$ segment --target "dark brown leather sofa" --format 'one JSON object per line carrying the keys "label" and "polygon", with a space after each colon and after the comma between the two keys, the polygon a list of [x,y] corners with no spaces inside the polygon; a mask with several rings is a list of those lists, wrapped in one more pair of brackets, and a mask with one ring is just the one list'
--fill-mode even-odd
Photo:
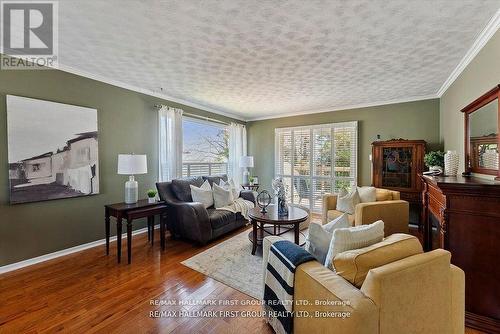
{"label": "dark brown leather sofa", "polygon": [[[212,185],[214,181],[218,184],[221,178],[227,182],[227,175],[219,175],[215,176],[201,176],[175,179],[170,182],[162,182],[156,184],[160,198],[168,204],[167,219],[167,228],[174,237],[179,237],[191,240],[203,245],[212,240],[226,233],[245,225],[248,222],[242,217],[240,213],[235,214],[229,211],[217,210],[213,207],[205,208],[200,202],[193,202],[190,185],[200,187],[206,179]],[[255,203],[255,197],[253,192],[249,190],[241,190],[240,197]]]}

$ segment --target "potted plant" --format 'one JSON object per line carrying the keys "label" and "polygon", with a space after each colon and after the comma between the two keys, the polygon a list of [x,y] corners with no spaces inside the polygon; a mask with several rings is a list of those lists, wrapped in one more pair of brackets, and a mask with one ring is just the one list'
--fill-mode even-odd
{"label": "potted plant", "polygon": [[249,179],[249,184],[252,185],[254,184],[254,177],[250,176]]}
{"label": "potted plant", "polygon": [[157,191],[153,189],[149,189],[147,192],[148,199],[148,203],[155,203],[156,201],[156,199]]}
{"label": "potted plant", "polygon": [[432,151],[424,155],[424,162],[427,167],[429,167],[429,170],[435,172],[442,172],[444,167],[444,155],[445,153],[441,151]]}

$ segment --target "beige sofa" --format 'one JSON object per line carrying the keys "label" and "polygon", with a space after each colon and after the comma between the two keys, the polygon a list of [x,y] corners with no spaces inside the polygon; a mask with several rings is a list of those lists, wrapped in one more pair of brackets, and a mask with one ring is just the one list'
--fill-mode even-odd
{"label": "beige sofa", "polygon": [[[325,267],[316,261],[307,262],[298,266],[295,273],[294,300],[299,302],[294,305],[294,311],[303,316],[294,316],[294,333],[328,333],[332,332],[346,334],[398,334],[402,333],[449,334],[464,334],[465,293],[464,272],[456,266],[450,264],[451,254],[447,251],[440,249],[423,254],[420,244],[416,238],[405,234],[396,234],[385,239],[380,243],[358,250],[348,251],[337,255],[334,260],[338,274]],[[264,241],[263,258],[266,267],[270,244],[280,237],[266,237]]]}
{"label": "beige sofa", "polygon": [[[370,224],[378,220],[383,220],[385,227],[385,236],[397,233],[408,233],[409,229],[409,203],[400,199],[400,192],[377,188],[376,191],[377,202],[361,203],[356,206],[354,215],[349,215],[349,220],[353,226]],[[336,210],[337,200],[337,195],[328,193],[323,195],[323,200],[322,223],[325,224],[343,214],[343,212]]]}

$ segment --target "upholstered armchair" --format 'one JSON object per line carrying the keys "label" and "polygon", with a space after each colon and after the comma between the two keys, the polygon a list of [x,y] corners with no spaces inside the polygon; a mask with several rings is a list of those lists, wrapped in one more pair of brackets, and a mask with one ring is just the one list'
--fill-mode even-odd
{"label": "upholstered armchair", "polygon": [[[415,237],[404,234],[395,234],[374,245],[337,254],[333,262],[338,272],[334,272],[316,261],[305,262],[296,268],[294,283],[294,300],[301,302],[294,304],[294,314],[310,314],[293,318],[294,333],[318,333],[369,334],[429,333],[440,334],[464,334],[465,298],[465,276],[463,271],[450,263],[451,253],[440,248],[424,254],[419,242]],[[266,269],[270,245],[280,237],[265,237],[263,248],[264,271]]]}
{"label": "upholstered armchair", "polygon": [[[400,199],[400,192],[377,188],[376,191],[376,202],[362,203],[356,205],[354,214],[349,214],[349,220],[353,226],[370,224],[378,220],[383,220],[385,227],[385,235],[387,236],[396,233],[408,233],[409,229],[409,203]],[[343,212],[336,210],[337,202],[337,194],[327,193],[323,195],[323,200],[322,223],[324,224],[340,216]]]}

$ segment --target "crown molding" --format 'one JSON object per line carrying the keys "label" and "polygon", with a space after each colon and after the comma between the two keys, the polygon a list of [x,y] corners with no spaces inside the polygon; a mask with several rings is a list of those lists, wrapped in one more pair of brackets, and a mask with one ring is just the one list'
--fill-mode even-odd
{"label": "crown molding", "polygon": [[[51,69],[58,70],[97,81],[132,91],[170,101],[216,114],[245,122],[245,118],[230,112],[218,110],[205,105],[169,96],[165,94],[142,88],[102,76],[81,70],[59,63],[60,64],[56,67],[47,66],[51,68]],[[9,55],[9,57],[18,58],[23,58],[15,55]]]}
{"label": "crown molding", "polygon": [[482,31],[481,31],[471,47],[464,56],[437,92],[437,96],[440,98],[474,58],[487,43],[500,27],[500,8],[493,16]]}
{"label": "crown molding", "polygon": [[412,97],[397,99],[358,104],[346,105],[317,109],[309,110],[278,114],[272,115],[273,114],[268,115],[260,116],[252,118],[247,118],[247,121],[256,121],[288,117],[329,112],[362,108],[373,107],[393,104],[411,102],[433,99],[437,99],[438,95],[432,94],[430,95],[416,96]]}
{"label": "crown molding", "polygon": [[61,64],[58,65],[58,70],[91,79],[108,84],[129,90],[151,96],[177,103],[209,112],[241,121],[247,121],[241,116],[230,112],[218,110],[208,106],[190,101],[173,97],[165,94],[142,88],[102,76],[91,73]]}

